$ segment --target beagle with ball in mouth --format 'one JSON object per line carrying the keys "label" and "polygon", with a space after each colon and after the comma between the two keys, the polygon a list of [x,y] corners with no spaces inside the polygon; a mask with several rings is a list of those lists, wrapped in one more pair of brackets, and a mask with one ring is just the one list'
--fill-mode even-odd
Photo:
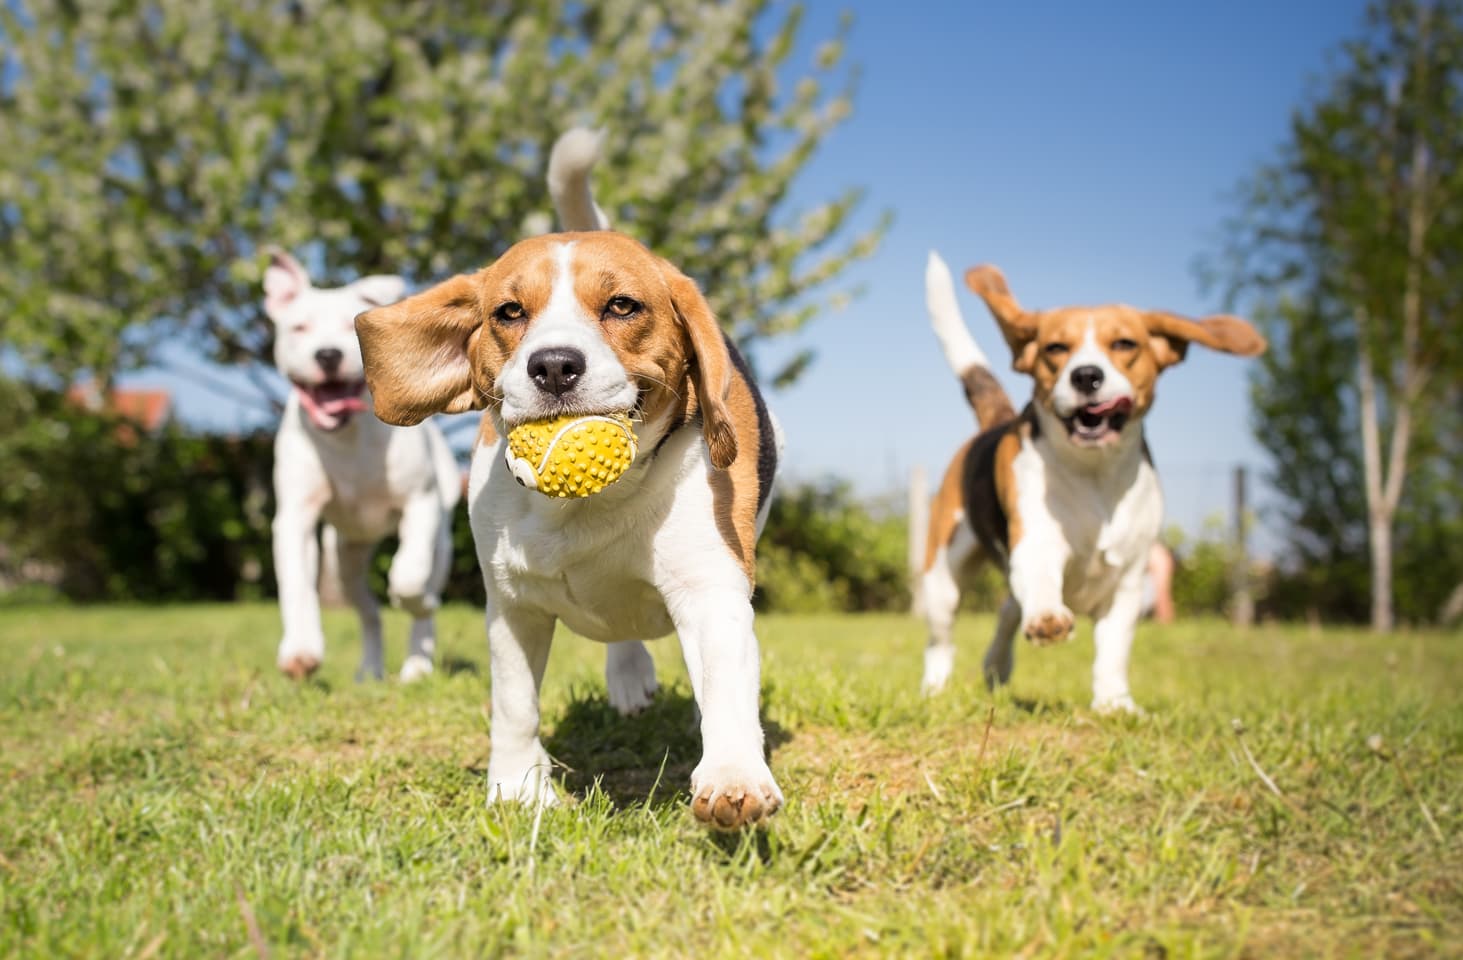
{"label": "beagle with ball in mouth", "polygon": [[[480,272],[454,278],[396,304],[367,311],[355,320],[377,415],[391,424],[414,424],[436,413],[485,409],[484,426],[473,456],[468,494],[471,524],[486,585],[492,692],[489,799],[551,804],[550,760],[539,739],[539,690],[556,623],[609,646],[612,700],[616,676],[623,681],[621,709],[643,707],[656,687],[653,664],[641,641],[677,632],[701,719],[703,754],[690,779],[695,817],[724,830],[755,823],[777,811],[783,797],[765,759],[759,709],[759,659],[751,606],[756,540],[766,516],[781,444],[779,432],[736,349],[729,343],[695,281],[627,235],[603,229],[545,235],[521,241]],[[557,497],[524,482],[505,446],[518,428],[565,418],[624,418],[633,425],[638,452],[624,473],[589,496]],[[554,188],[562,218],[580,225],[605,225],[584,184]]]}
{"label": "beagle with ball in mouth", "polygon": [[1246,321],[1226,315],[1191,320],[1169,313],[1116,305],[1028,311],[1013,297],[999,269],[985,265],[966,271],[965,282],[989,307],[1013,355],[1013,369],[1034,379],[1032,400],[1018,415],[962,320],[948,267],[932,252],[926,273],[927,301],[937,338],[975,413],[981,432],[957,451],[932,502],[920,590],[929,632],[922,688],[929,694],[944,688],[953,666],[952,627],[963,579],[983,560],[999,564],[1010,587],[983,668],[989,686],[1009,681],[1017,629],[1038,646],[1068,639],[1077,613],[1094,617],[1093,709],[1136,712],[1127,681],[1129,653],[1142,604],[1143,575],[1162,517],[1162,494],[1143,436],[1142,420],[1152,406],[1157,375],[1183,359],[1191,342],[1241,357],[1262,354],[1267,342]]}

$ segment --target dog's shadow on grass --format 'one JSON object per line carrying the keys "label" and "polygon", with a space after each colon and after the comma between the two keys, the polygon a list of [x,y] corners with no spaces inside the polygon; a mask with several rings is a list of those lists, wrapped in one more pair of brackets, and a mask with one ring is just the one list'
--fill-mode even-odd
{"label": "dog's shadow on grass", "polygon": [[[543,743],[548,752],[564,769],[564,787],[577,798],[584,799],[595,786],[619,808],[684,804],[691,775],[701,755],[701,739],[694,700],[682,691],[662,688],[646,710],[629,718],[621,716],[601,693],[576,694]],[[792,739],[780,725],[764,720],[765,743],[769,753]]]}
{"label": "dog's shadow on grass", "polygon": [[481,671],[478,663],[472,659],[459,656],[443,655],[439,663],[440,671],[447,676],[455,676],[461,674],[466,674],[474,676],[479,675]]}

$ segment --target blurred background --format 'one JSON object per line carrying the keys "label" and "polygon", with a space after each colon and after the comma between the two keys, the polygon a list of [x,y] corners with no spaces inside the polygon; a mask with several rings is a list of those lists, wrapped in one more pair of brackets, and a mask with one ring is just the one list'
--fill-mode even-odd
{"label": "blurred background", "polygon": [[[1273,349],[1259,362],[1195,352],[1165,377],[1146,431],[1166,490],[1177,612],[1394,624],[1456,621],[1463,613],[1463,262],[1463,8],[1457,0],[1296,0],[1292,2],[790,3],[767,0],[481,0],[477,2],[0,0],[0,603],[225,600],[270,597],[271,440],[287,387],[270,366],[271,330],[260,305],[265,245],[289,249],[324,287],[372,273],[401,273],[412,290],[485,264],[517,239],[553,228],[542,168],[552,139],[575,123],[606,132],[595,188],[612,221],[694,275],[755,367],[790,438],[789,463],[761,550],[759,602],[765,609],[862,611],[908,607],[907,503],[914,468],[936,477],[975,424],[929,330],[923,303],[923,260],[935,248],[956,268],[997,262],[1026,306],[1121,301],[1198,315],[1233,309],[1264,327]],[[1015,398],[1028,395],[980,302],[961,293],[967,320]],[[459,508],[451,599],[479,603],[483,593],[463,508]],[[476,417],[443,418],[465,461]],[[967,602],[990,610],[1000,587],[992,576]]]}

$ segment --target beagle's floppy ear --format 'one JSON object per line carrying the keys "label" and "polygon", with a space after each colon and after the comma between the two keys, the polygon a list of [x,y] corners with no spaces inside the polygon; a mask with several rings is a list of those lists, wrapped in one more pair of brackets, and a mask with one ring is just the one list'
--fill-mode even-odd
{"label": "beagle's floppy ear", "polygon": [[694,355],[691,362],[691,376],[703,422],[703,432],[713,466],[724,471],[735,461],[738,451],[737,437],[727,404],[732,380],[732,362],[724,335],[711,309],[695,282],[666,261],[663,268],[676,315],[687,332]]}
{"label": "beagle's floppy ear", "polygon": [[1030,373],[1035,369],[1037,324],[1034,316],[1023,309],[1011,293],[1002,272],[994,265],[982,265],[967,270],[964,277],[968,287],[986,302],[1013,354],[1013,369],[1022,373]]}
{"label": "beagle's floppy ear", "polygon": [[1150,343],[1161,370],[1183,361],[1190,343],[1197,343],[1215,350],[1241,356],[1257,356],[1267,350],[1267,340],[1244,319],[1227,315],[1210,316],[1196,321],[1162,311],[1148,311],[1144,315],[1150,335]]}
{"label": "beagle's floppy ear", "polygon": [[362,351],[365,375],[379,420],[396,425],[413,425],[438,412],[455,413],[484,407],[485,401],[473,383],[471,359],[480,335],[483,321],[477,278],[463,274],[395,304],[366,311],[356,316],[355,325]]}

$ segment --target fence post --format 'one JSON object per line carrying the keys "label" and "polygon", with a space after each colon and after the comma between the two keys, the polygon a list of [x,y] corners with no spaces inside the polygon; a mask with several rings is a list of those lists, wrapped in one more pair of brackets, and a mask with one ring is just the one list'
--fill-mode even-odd
{"label": "fence post", "polygon": [[1246,499],[1246,486],[1247,472],[1245,466],[1239,464],[1234,468],[1233,481],[1233,498],[1234,544],[1232,560],[1231,581],[1232,599],[1230,604],[1233,625],[1244,627],[1250,626],[1254,619],[1254,606],[1250,587],[1249,572],[1250,566],[1247,545],[1248,516]]}

